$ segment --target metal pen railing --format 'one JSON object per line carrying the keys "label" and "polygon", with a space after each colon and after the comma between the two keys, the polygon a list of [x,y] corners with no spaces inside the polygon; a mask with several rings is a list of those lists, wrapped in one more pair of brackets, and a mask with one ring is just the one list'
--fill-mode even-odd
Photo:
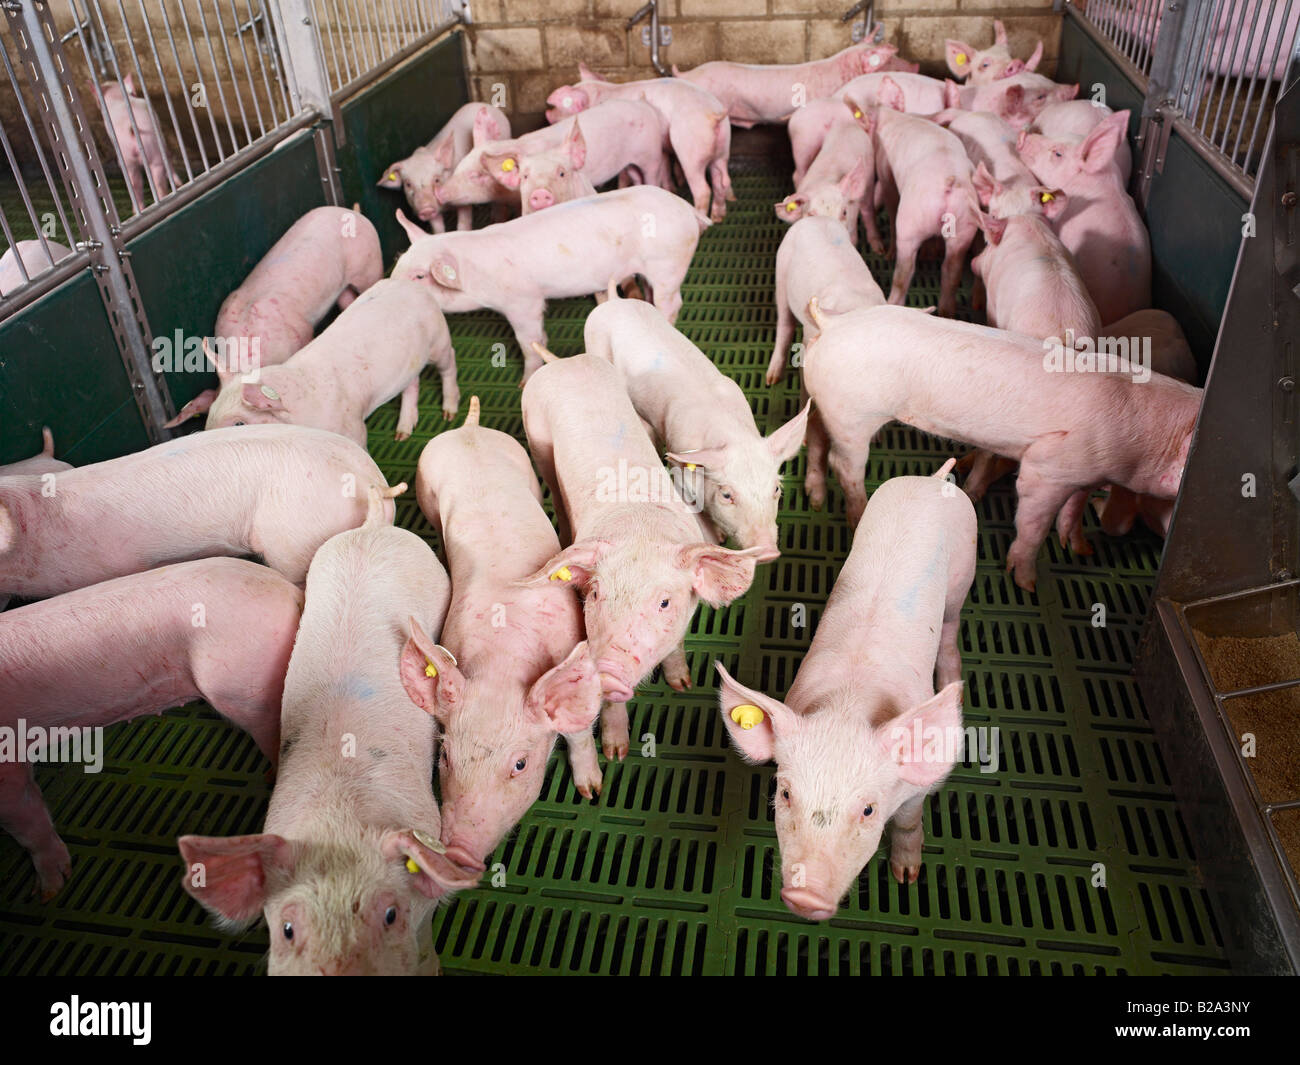
{"label": "metal pen railing", "polygon": [[461,20],[466,7],[466,0],[308,0],[311,20],[317,31],[320,52],[332,96],[348,95],[359,83],[392,66]]}
{"label": "metal pen railing", "polygon": [[[1179,124],[1191,143],[1248,196],[1265,134],[1288,68],[1300,51],[1300,0],[1088,0],[1071,6],[1073,12],[1128,70],[1146,96],[1143,117],[1164,138],[1175,124]],[[1139,175],[1139,183],[1150,180],[1150,172]]]}

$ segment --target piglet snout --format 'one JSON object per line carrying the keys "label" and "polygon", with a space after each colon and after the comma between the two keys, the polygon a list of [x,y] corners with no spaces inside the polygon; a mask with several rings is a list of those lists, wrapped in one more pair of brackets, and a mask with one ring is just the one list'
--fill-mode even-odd
{"label": "piglet snout", "polygon": [[555,198],[550,190],[543,188],[537,188],[532,191],[529,197],[529,205],[532,210],[541,210],[553,206],[555,202]]}
{"label": "piglet snout", "polygon": [[801,888],[783,888],[780,896],[788,908],[797,915],[815,921],[826,920],[834,916],[837,909],[837,904],[824,898],[812,889],[805,887]]}

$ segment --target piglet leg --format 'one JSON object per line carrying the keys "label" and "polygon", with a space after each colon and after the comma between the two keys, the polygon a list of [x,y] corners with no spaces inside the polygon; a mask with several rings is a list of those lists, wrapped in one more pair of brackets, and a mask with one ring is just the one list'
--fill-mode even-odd
{"label": "piglet leg", "polygon": [[890,842],[890,867],[895,880],[901,884],[914,883],[918,878],[922,861],[923,829],[922,825],[924,796],[919,796],[902,804],[892,819]]}
{"label": "piglet leg", "polygon": [[600,794],[603,780],[598,761],[593,731],[589,728],[579,732],[565,735],[568,752],[569,763],[575,787],[584,798],[590,799]]}
{"label": "piglet leg", "polygon": [[629,722],[626,704],[604,702],[600,713],[602,750],[608,760],[617,758],[620,762],[627,756],[629,749]]}
{"label": "piglet leg", "polygon": [[0,764],[0,823],[30,855],[34,864],[42,901],[48,901],[57,893],[71,874],[71,859],[66,847],[58,835],[29,765],[25,763]]}

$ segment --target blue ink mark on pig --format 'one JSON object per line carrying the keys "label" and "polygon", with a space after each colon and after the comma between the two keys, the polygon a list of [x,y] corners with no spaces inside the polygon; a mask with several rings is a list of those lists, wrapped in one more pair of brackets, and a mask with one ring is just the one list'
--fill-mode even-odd
{"label": "blue ink mark on pig", "polygon": [[366,678],[351,674],[347,674],[336,681],[335,690],[338,695],[360,701],[367,701],[373,698],[376,693],[374,687]]}

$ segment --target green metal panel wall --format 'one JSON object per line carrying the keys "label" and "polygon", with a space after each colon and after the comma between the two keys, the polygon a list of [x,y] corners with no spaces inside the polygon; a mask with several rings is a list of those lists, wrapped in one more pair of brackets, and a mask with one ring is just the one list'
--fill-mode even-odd
{"label": "green metal panel wall", "polygon": [[57,456],[78,465],[99,461],[147,446],[148,440],[95,282],[88,269],[0,325],[0,465],[26,458],[41,450],[41,426],[49,425],[55,436]]}
{"label": "green metal panel wall", "polygon": [[[1155,175],[1146,207],[1146,220],[1150,233],[1153,262],[1153,302],[1179,319],[1203,372],[1208,368],[1242,238],[1242,216],[1249,206],[1176,132],[1171,135],[1162,172]],[[1095,85],[1105,86],[1105,102],[1115,110],[1131,109],[1130,141],[1138,130],[1143,95],[1120,68],[1102,52],[1070,16],[1064,20],[1057,80],[1080,82],[1080,97],[1092,96]]]}
{"label": "green metal panel wall", "polygon": [[360,202],[363,213],[377,226],[387,265],[409,244],[394,216],[395,208],[407,206],[402,192],[376,188],[385,167],[429,141],[459,107],[470,101],[463,59],[462,34],[458,31],[391,75],[347,101],[341,109],[346,140],[338,155],[346,203]]}
{"label": "green metal panel wall", "polygon": [[[279,237],[305,212],[326,202],[311,134],[306,130],[276,150],[216,186],[130,243],[138,287],[155,337],[173,337],[178,329],[186,338],[211,335],[222,300],[238,286]],[[198,372],[168,372],[166,380],[178,408],[205,388],[217,386],[216,375],[205,369]]]}

